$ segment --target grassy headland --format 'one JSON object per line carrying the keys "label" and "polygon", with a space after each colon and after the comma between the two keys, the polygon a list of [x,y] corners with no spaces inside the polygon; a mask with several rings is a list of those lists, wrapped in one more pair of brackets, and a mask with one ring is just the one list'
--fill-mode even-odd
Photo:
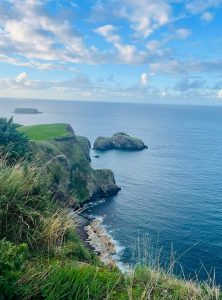
{"label": "grassy headland", "polygon": [[46,125],[22,126],[18,131],[25,133],[30,138],[31,142],[33,157],[36,162],[45,169],[51,180],[51,187],[55,190],[59,186],[61,198],[65,199],[67,193],[71,194],[76,198],[76,202],[80,204],[86,201],[93,200],[117,193],[119,189],[115,183],[114,174],[109,170],[94,170],[90,164],[90,142],[86,137],[76,136],[71,126],[67,124],[50,124]]}

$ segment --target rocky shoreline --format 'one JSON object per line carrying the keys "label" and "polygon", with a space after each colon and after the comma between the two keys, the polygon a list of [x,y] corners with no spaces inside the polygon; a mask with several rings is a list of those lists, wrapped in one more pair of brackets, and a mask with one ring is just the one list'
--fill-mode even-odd
{"label": "rocky shoreline", "polygon": [[111,237],[108,234],[102,225],[102,220],[73,212],[72,214],[75,219],[77,223],[77,233],[81,239],[85,247],[91,251],[95,252],[100,261],[107,266],[112,267],[117,267],[116,262],[113,257],[116,253],[116,249],[115,244]]}
{"label": "rocky shoreline", "polygon": [[106,265],[112,267],[117,267],[115,260],[113,259],[113,255],[116,254],[116,248],[114,242],[110,236],[107,233],[103,226],[101,225],[102,221],[99,219],[94,219],[89,225],[85,226],[85,229],[87,233],[88,237],[88,238],[87,242],[92,246],[94,250],[97,254],[100,261],[104,263]]}

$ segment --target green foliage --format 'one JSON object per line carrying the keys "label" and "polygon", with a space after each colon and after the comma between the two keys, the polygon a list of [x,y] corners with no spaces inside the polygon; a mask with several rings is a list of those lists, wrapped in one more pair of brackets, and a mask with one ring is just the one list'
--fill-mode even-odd
{"label": "green foliage", "polygon": [[1,156],[7,156],[7,159],[11,164],[19,159],[25,159],[30,157],[30,149],[28,137],[23,133],[17,130],[18,127],[19,126],[13,123],[13,117],[8,120],[5,118],[0,118],[0,150]]}
{"label": "green foliage", "polygon": [[43,182],[43,176],[39,176],[38,171],[36,168],[30,165],[19,165],[9,166],[3,158],[0,162],[0,239],[5,237],[9,240],[16,243],[25,242],[34,246],[37,242],[37,238],[40,230],[42,229],[43,219],[47,214],[51,212],[54,206],[51,200],[51,195],[47,191],[47,187]]}
{"label": "green foliage", "polygon": [[75,259],[79,261],[91,261],[93,258],[93,253],[91,253],[84,247],[79,238],[75,230],[73,229],[74,230],[70,230],[67,235],[62,248],[61,247],[60,256],[62,258],[66,258]]}
{"label": "green foliage", "polygon": [[50,300],[55,298],[59,300],[66,299],[91,299],[100,300],[107,299],[107,296],[112,293],[112,290],[119,280],[120,274],[117,272],[109,272],[108,269],[100,269],[98,272],[95,267],[91,266],[83,266],[79,268],[74,267],[74,268],[65,266],[58,269],[47,279],[46,283],[47,283],[43,289],[42,293],[45,297],[45,298]]}
{"label": "green foliage", "polygon": [[119,271],[111,271],[107,268],[99,268],[95,266],[87,264],[83,264],[79,262],[67,261],[65,263],[55,262],[51,261],[49,265],[43,264],[36,265],[35,267],[30,268],[28,273],[24,275],[21,281],[25,294],[21,295],[22,297],[30,299],[64,300],[68,299],[85,300],[89,299],[92,300],[115,299],[117,300],[122,299],[127,299],[127,297],[123,298],[119,297],[122,292],[126,297],[127,293],[125,288],[124,277]]}
{"label": "green foliage", "polygon": [[82,245],[75,232],[75,222],[70,215],[69,211],[59,203],[55,202],[52,193],[49,192],[47,186],[47,176],[37,168],[30,164],[9,166],[5,160],[0,160],[0,239],[5,238],[10,241],[16,243],[26,242],[33,251],[39,251],[59,257],[75,257],[76,259],[89,260],[91,256]]}
{"label": "green foliage", "polygon": [[50,261],[49,263],[41,262],[30,267],[21,280],[22,288],[18,287],[24,291],[21,298],[31,299],[64,300],[68,299],[77,300],[101,300],[105,299],[114,300],[143,300],[147,299],[154,300],[218,300],[222,299],[220,291],[218,288],[205,285],[201,286],[197,283],[192,282],[179,279],[162,271],[155,271],[145,267],[136,268],[128,274],[123,274],[117,269],[110,269],[106,267],[101,267],[91,264],[87,264],[71,260],[64,259],[61,261]]}
{"label": "green foliage", "polygon": [[68,137],[72,136],[72,132],[67,124],[48,124],[47,125],[43,125],[23,126],[18,129],[20,133],[24,133],[33,141],[40,141],[49,140],[61,137]]}
{"label": "green foliage", "polygon": [[17,281],[21,277],[21,273],[23,269],[24,264],[27,253],[27,244],[21,244],[17,246],[3,239],[4,240],[0,240],[0,300],[7,299],[17,299],[18,295]]}

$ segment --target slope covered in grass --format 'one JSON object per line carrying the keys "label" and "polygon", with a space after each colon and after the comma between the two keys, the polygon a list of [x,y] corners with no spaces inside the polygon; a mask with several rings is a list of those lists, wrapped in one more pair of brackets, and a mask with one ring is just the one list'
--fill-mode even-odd
{"label": "slope covered in grass", "polygon": [[113,300],[137,300],[141,299],[160,300],[217,300],[221,299],[221,294],[218,288],[196,282],[182,280],[157,268],[153,269],[146,266],[137,267],[128,274],[122,274],[118,269],[105,267],[91,254],[84,248],[76,233],[76,223],[70,216],[68,209],[55,201],[52,193],[47,190],[47,177],[43,170],[38,168],[32,164],[27,165],[22,163],[13,166],[7,164],[6,160],[0,160],[0,296],[1,300],[11,299],[22,300],[26,299],[45,300],[102,300],[106,299]]}
{"label": "slope covered in grass", "polygon": [[70,126],[66,124],[44,124],[42,125],[23,126],[19,128],[19,131],[24,133],[28,136],[30,140],[34,141],[38,141],[51,140],[56,138],[65,137],[71,137],[73,132],[69,130]]}

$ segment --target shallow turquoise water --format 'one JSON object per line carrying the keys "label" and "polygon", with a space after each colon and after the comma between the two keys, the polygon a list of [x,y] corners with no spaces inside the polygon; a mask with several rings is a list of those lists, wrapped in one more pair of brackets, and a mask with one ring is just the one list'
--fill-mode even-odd
{"label": "shallow turquoise water", "polygon": [[150,237],[152,246],[159,248],[163,247],[162,257],[169,257],[172,246],[177,253],[178,261],[183,266],[186,277],[193,276],[196,271],[201,279],[207,278],[205,268],[208,272],[215,267],[217,281],[222,283],[222,131],[222,107],[178,106],[135,104],[87,103],[36,101],[19,103],[18,102],[0,101],[1,116],[10,116],[15,107],[35,107],[44,112],[40,115],[15,115],[15,121],[25,124],[30,124],[64,122],[70,123],[78,135],[85,135],[93,142],[97,136],[102,135],[108,136],[118,131],[123,131],[141,138],[150,148],[141,152],[135,152],[111,151],[99,154],[100,158],[94,158],[95,154],[92,150],[92,165],[97,168],[111,168],[115,173],[117,183],[122,189],[118,195],[90,209],[89,213],[99,216],[104,216],[104,224],[120,246],[125,247],[120,256],[123,262],[134,262],[133,251],[134,245],[139,233],[141,237],[146,233]]}

